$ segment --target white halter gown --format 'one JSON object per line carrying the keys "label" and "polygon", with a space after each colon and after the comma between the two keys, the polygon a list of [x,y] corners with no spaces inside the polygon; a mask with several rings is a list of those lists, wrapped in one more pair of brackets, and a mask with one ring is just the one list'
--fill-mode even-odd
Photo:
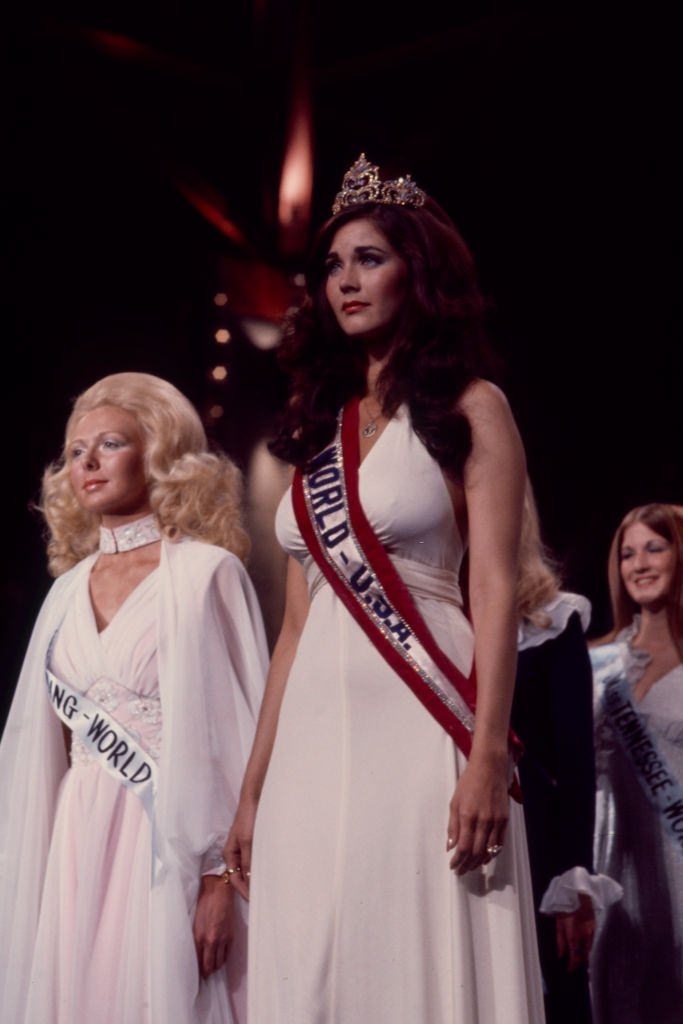
{"label": "white halter gown", "polygon": [[[544,1018],[522,808],[513,802],[504,852],[487,867],[459,878],[449,869],[446,836],[449,802],[465,760],[446,733],[381,657],[323,578],[304,546],[287,492],[278,511],[276,527],[281,545],[304,564],[312,599],[309,614],[287,684],[274,748],[257,814],[251,882],[248,1003],[250,1024],[537,1024]],[[408,586],[436,640],[464,673],[469,672],[474,647],[470,626],[461,609],[457,577],[463,550],[442,473],[412,430],[407,412],[399,409],[360,466],[360,497],[367,517]]]}

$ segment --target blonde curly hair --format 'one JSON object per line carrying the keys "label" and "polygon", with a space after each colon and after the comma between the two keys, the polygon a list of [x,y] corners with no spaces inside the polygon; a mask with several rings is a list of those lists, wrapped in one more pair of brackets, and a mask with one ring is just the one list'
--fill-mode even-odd
{"label": "blonde curly hair", "polygon": [[47,550],[49,570],[54,577],[62,574],[99,546],[99,516],[81,508],[71,485],[67,444],[78,421],[87,413],[102,406],[111,406],[125,410],[135,417],[144,441],[144,464],[150,503],[164,537],[172,542],[187,536],[223,547],[245,560],[251,544],[242,524],[243,480],[238,468],[224,453],[209,453],[207,438],[198,413],[186,397],[168,381],[146,373],[124,372],[103,377],[76,398],[66,426],[62,457],[48,466],[43,475],[40,501],[37,507],[44,517],[48,528]]}
{"label": "blonde curly hair", "polygon": [[559,592],[561,583],[559,573],[552,556],[542,541],[538,513],[531,483],[527,476],[525,489],[521,535],[520,540],[518,581],[517,586],[517,609],[520,620],[526,620],[541,628],[549,625],[550,619],[543,609]]}

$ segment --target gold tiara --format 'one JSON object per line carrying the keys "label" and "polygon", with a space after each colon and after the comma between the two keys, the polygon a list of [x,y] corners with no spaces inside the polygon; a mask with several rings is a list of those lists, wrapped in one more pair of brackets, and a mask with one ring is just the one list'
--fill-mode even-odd
{"label": "gold tiara", "polygon": [[393,180],[381,181],[378,175],[379,165],[372,165],[362,153],[344,176],[341,190],[337,193],[332,209],[333,216],[348,207],[370,202],[408,206],[417,208],[424,204],[427,195],[412,180],[410,175]]}

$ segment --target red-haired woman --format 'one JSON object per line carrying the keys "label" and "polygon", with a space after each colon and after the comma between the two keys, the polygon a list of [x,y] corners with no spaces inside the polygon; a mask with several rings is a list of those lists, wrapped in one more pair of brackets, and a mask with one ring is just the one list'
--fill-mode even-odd
{"label": "red-haired woman", "polygon": [[594,673],[597,777],[596,866],[623,886],[623,899],[611,907],[596,937],[591,966],[591,984],[595,1020],[601,1024],[627,1021],[631,1024],[668,1024],[680,1020],[683,997],[683,507],[669,504],[650,504],[630,510],[618,527],[609,553],[608,572],[614,628],[610,635],[590,650]]}

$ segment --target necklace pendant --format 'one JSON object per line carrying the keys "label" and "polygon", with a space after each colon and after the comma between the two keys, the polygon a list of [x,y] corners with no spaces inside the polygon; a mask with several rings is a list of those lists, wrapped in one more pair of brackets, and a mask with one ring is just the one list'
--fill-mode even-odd
{"label": "necklace pendant", "polygon": [[370,438],[376,433],[377,429],[377,425],[374,420],[370,420],[362,429],[361,433],[364,438]]}

